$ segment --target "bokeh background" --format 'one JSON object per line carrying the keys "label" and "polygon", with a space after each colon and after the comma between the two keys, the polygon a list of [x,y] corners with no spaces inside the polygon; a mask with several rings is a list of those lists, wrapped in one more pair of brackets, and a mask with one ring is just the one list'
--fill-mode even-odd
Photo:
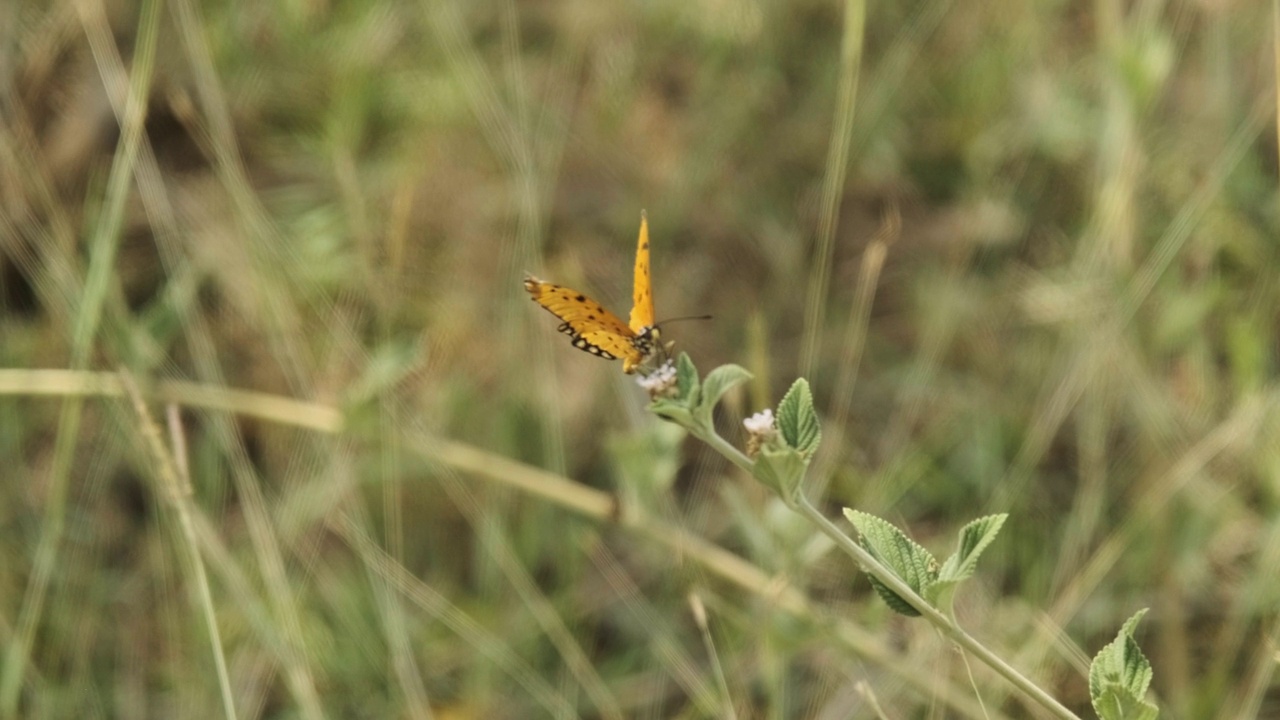
{"label": "bokeh background", "polygon": [[1088,716],[1087,661],[1138,608],[1151,607],[1139,634],[1166,718],[1280,717],[1276,664],[1280,591],[1280,400],[1275,2],[1232,0],[910,0],[409,1],[5,0],[0,18],[0,717],[753,718],[985,717],[1046,717],[986,668],[957,654],[924,623],[891,615],[850,562],[724,459],[644,412],[645,395],[613,364],[576,351],[520,288],[524,271],[584,290],[625,317],[639,212],[650,217],[658,316],[714,315],[665,329],[702,370],[735,361],[755,377],[721,407],[724,435],[741,443],[740,418],[773,403],[798,375],[809,378],[826,430],[809,489],[834,518],[847,505],[891,519],[943,557],[965,521],[999,511],[1011,516],[958,605],[962,624],[1070,707]]}

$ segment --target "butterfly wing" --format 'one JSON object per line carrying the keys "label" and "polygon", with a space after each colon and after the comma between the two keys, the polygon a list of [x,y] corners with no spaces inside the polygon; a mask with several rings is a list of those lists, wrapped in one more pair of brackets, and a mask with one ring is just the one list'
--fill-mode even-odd
{"label": "butterfly wing", "polygon": [[630,314],[629,329],[636,335],[642,334],[645,329],[654,326],[654,304],[650,273],[650,258],[649,237],[646,214],[642,212],[634,269],[633,300],[633,307]]}
{"label": "butterfly wing", "polygon": [[523,285],[534,301],[560,319],[562,323],[559,329],[570,336],[575,347],[606,359],[623,358],[625,371],[629,373],[643,360],[645,354],[636,342],[638,336],[622,320],[594,300],[575,290],[527,276]]}

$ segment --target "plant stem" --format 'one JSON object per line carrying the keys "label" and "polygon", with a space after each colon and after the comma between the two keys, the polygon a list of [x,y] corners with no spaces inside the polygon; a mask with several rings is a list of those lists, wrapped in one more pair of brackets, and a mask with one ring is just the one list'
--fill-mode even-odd
{"label": "plant stem", "polygon": [[[953,642],[971,653],[1057,717],[1066,720],[1081,720],[1076,715],[961,628],[953,618],[947,616],[918,595],[896,574],[883,565],[818,510],[802,492],[795,492],[795,497],[788,500],[788,505],[807,518],[840,547],[857,561],[865,572],[873,576],[918,611],[928,621]],[[710,421],[698,419],[696,411],[692,420],[677,420],[693,434],[745,471],[754,475],[754,461],[716,433]]]}
{"label": "plant stem", "polygon": [[734,446],[719,436],[713,429],[700,427],[697,423],[687,426],[692,434],[705,442],[718,452],[748,473],[752,473],[754,462]]}
{"label": "plant stem", "polygon": [[873,576],[914,608],[949,639],[972,654],[1059,718],[1081,720],[1076,715],[961,628],[958,624],[924,600],[893,572],[884,566],[812,505],[808,498],[802,496],[797,509],[848,554],[856,560],[865,572]]}

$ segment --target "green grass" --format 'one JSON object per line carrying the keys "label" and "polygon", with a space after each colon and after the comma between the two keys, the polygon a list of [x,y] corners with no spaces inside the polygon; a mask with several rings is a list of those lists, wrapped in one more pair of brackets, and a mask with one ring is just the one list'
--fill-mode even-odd
{"label": "green grass", "polygon": [[845,530],[842,506],[887,518],[944,556],[960,526],[979,515],[1011,514],[956,606],[965,629],[1075,712],[1089,716],[1086,666],[1129,616],[1150,606],[1137,636],[1154,669],[1153,695],[1167,717],[1266,717],[1280,713],[1275,654],[1280,635],[1279,281],[1276,4],[916,3],[547,2],[199,3],[17,0],[0,5],[0,583],[0,717],[802,717],[984,717],[1043,716],[1002,678],[956,653],[924,622],[893,616],[850,562],[801,517],[720,455],[644,411],[645,396],[612,364],[573,350],[519,286],[525,271],[584,290],[624,314],[639,211],[649,212],[658,316],[715,315],[663,329],[703,370],[734,361],[756,376],[717,411],[721,434],[742,446],[741,418],[777,401],[798,375],[811,382],[824,437],[808,479],[813,500]]}

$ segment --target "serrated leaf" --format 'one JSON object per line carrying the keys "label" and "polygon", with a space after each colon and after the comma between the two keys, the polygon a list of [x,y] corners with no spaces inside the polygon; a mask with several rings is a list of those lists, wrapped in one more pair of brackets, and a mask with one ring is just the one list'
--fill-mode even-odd
{"label": "serrated leaf", "polygon": [[677,397],[687,408],[691,409],[697,406],[700,387],[698,371],[687,353],[681,352],[677,359],[676,367],[677,371],[677,385],[679,393]]}
{"label": "serrated leaf", "polygon": [[1102,648],[1091,663],[1089,675],[1090,696],[1095,710],[1104,720],[1148,720],[1155,717],[1156,707],[1143,699],[1153,677],[1151,667],[1133,635],[1140,620],[1147,611],[1143,609],[1125,622],[1115,640]]}
{"label": "serrated leaf", "polygon": [[959,535],[959,546],[956,552],[945,561],[939,573],[939,580],[951,582],[959,582],[973,575],[982,552],[993,542],[1007,518],[1007,514],[997,514],[976,519],[962,528]]}
{"label": "serrated leaf", "polygon": [[[858,531],[860,544],[878,560],[905,582],[917,595],[926,596],[937,577],[937,564],[935,558],[924,548],[913,541],[891,523],[872,515],[846,508],[844,514]],[[920,612],[882,583],[869,576],[873,586],[890,607],[899,613],[910,616],[919,616]]]}
{"label": "serrated leaf", "polygon": [[1133,614],[1122,626],[1121,633],[1131,637],[1135,636],[1137,627],[1149,609],[1145,608]]}
{"label": "serrated leaf", "polygon": [[777,424],[784,441],[807,458],[811,456],[816,449],[821,439],[820,425],[807,380],[798,378],[779,403],[777,411]]}
{"label": "serrated leaf", "polygon": [[1102,691],[1101,696],[1093,700],[1093,705],[1101,720],[1155,720],[1158,715],[1158,707],[1142,698],[1136,698],[1121,688],[1109,687]]}
{"label": "serrated leaf", "polygon": [[726,364],[712,370],[702,381],[701,394],[694,412],[695,416],[705,423],[710,424],[713,410],[724,394],[737,385],[750,379],[752,375],[749,371],[735,364]]}
{"label": "serrated leaf", "polygon": [[921,612],[909,604],[904,599],[881,582],[874,576],[868,574],[867,578],[875,591],[882,599],[890,609],[902,615],[909,617],[921,617]]}
{"label": "serrated leaf", "polygon": [[797,451],[791,448],[782,448],[778,449],[763,447],[755,459],[752,469],[753,477],[776,491],[789,506],[795,506],[808,464],[807,460]]}

